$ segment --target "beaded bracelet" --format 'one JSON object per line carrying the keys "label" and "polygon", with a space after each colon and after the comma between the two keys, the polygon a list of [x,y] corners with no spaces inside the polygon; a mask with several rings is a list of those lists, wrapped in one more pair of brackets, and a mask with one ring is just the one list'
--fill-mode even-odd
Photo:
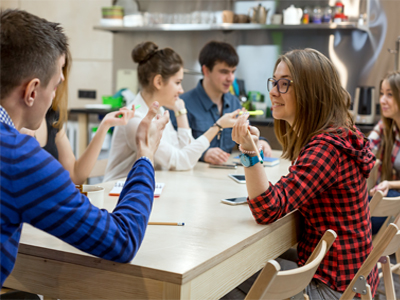
{"label": "beaded bracelet", "polygon": [[[239,145],[239,149],[242,153],[247,154],[257,154],[256,151],[244,150],[241,145]],[[262,146],[259,147],[259,153],[262,149]]]}

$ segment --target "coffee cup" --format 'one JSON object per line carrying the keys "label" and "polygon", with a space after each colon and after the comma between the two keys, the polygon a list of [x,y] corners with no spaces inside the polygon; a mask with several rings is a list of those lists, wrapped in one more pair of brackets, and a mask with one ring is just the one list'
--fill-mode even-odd
{"label": "coffee cup", "polygon": [[92,185],[78,185],[76,186],[80,191],[80,192],[88,197],[91,203],[95,206],[99,208],[102,208],[104,204],[104,187]]}
{"label": "coffee cup", "polygon": [[235,14],[234,17],[234,23],[249,23],[250,21],[249,16],[245,14]]}

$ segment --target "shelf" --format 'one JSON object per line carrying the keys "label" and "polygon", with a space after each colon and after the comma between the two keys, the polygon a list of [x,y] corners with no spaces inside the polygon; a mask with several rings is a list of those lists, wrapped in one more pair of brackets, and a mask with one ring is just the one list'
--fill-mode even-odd
{"label": "shelf", "polygon": [[220,30],[224,31],[241,30],[339,30],[359,30],[366,31],[367,27],[358,27],[356,22],[341,22],[343,23],[315,24],[287,25],[269,25],[245,23],[241,24],[232,24],[228,23],[216,24],[161,24],[149,26],[135,27],[127,27],[123,26],[119,27],[115,26],[94,26],[94,29],[99,30],[115,32],[153,31],[199,31]]}

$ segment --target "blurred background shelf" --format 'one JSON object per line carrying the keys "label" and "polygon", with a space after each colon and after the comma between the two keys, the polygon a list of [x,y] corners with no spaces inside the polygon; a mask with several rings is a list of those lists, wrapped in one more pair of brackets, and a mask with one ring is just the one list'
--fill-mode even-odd
{"label": "blurred background shelf", "polygon": [[366,31],[368,27],[358,27],[357,22],[344,22],[340,23],[314,24],[288,25],[268,25],[248,23],[236,24],[225,23],[219,24],[159,24],[148,26],[133,27],[121,26],[94,26],[94,29],[113,32],[124,32],[147,31],[201,31],[220,30],[224,31],[239,30],[357,30]]}

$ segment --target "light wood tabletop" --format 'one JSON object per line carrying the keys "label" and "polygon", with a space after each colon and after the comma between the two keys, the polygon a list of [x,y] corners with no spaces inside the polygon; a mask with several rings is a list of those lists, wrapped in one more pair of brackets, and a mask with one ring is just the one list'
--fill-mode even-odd
{"label": "light wood tabletop", "polygon": [[[149,225],[143,242],[135,258],[129,264],[122,264],[100,259],[85,253],[50,235],[24,223],[19,252],[14,270],[3,286],[40,294],[51,298],[66,299],[217,299],[224,295],[263,267],[267,260],[275,258],[297,242],[300,233],[299,214],[294,212],[270,225],[260,225],[256,224],[247,204],[233,206],[220,203],[222,198],[247,196],[246,184],[239,184],[229,178],[227,174],[245,174],[242,166],[235,170],[210,168],[204,163],[198,163],[193,170],[182,172],[156,171],[156,182],[164,182],[165,186],[159,198],[155,198],[150,221],[155,222],[185,222],[184,226]],[[269,180],[274,184],[283,175],[288,173],[289,162],[281,158],[279,166],[264,167]],[[107,196],[116,181],[103,183],[106,194],[103,207],[111,212],[119,197]],[[278,157],[281,152],[275,151],[273,156]]]}

